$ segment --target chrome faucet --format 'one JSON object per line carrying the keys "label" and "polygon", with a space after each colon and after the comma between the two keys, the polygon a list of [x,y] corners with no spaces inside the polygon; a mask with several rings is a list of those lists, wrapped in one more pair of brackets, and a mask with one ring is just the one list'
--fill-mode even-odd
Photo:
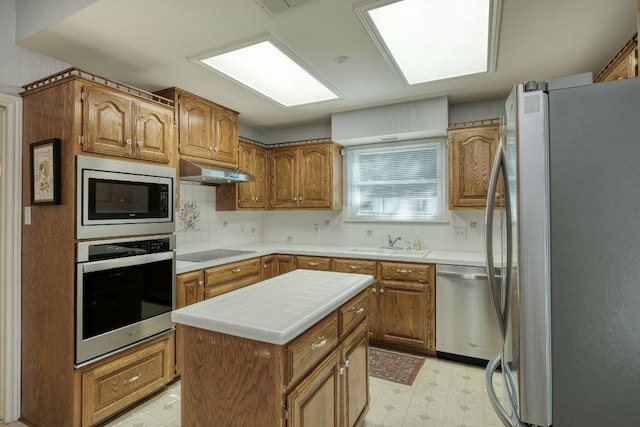
{"label": "chrome faucet", "polygon": [[397,241],[401,239],[401,237],[398,237],[394,239],[391,238],[390,233],[388,236],[388,248],[392,248],[395,249],[394,246],[394,245]]}

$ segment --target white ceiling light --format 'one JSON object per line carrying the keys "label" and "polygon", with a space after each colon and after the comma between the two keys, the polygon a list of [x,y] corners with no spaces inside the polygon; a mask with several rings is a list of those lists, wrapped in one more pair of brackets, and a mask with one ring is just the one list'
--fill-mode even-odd
{"label": "white ceiling light", "polygon": [[357,8],[356,12],[389,63],[403,78],[409,85],[495,70],[501,0],[381,0]]}
{"label": "white ceiling light", "polygon": [[283,46],[277,47],[272,39],[258,42],[235,50],[198,59],[202,63],[267,97],[287,107],[335,99],[340,97],[325,85],[316,77],[300,65],[302,61],[298,60],[294,61],[292,52],[285,55]]}

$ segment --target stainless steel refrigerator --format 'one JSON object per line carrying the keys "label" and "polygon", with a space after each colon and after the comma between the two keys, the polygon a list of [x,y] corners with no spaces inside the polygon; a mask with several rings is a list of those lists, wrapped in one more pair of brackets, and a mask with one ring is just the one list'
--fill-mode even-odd
{"label": "stainless steel refrigerator", "polygon": [[[517,84],[506,102],[500,143],[495,160],[487,205],[487,271],[493,278],[495,266],[506,266],[509,272],[502,281],[491,280],[492,297],[503,340],[503,350],[488,363],[485,377],[492,405],[506,426],[640,426],[640,78],[594,84],[583,75],[541,83]],[[495,370],[501,377],[502,393],[495,393],[491,379]],[[491,253],[500,245],[502,260],[494,259]],[[500,227],[499,238],[493,239],[495,227]]]}

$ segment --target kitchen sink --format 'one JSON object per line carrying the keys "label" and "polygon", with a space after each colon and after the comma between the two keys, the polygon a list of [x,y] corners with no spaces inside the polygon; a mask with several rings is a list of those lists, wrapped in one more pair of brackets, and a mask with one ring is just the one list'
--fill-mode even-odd
{"label": "kitchen sink", "polygon": [[415,257],[419,258],[424,257],[429,254],[430,250],[411,250],[387,248],[365,247],[356,247],[345,250],[344,252],[359,254],[380,255],[390,256],[405,257]]}

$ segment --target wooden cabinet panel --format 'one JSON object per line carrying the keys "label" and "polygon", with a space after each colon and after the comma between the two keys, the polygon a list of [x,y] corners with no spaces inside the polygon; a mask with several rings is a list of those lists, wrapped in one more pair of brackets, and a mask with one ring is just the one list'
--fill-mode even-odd
{"label": "wooden cabinet panel", "polygon": [[179,152],[182,154],[204,158],[208,158],[212,142],[213,135],[212,122],[211,118],[213,114],[211,105],[200,101],[196,97],[185,94],[180,94],[177,98],[179,138]]}
{"label": "wooden cabinet panel", "polygon": [[385,320],[383,340],[387,342],[409,347],[416,347],[420,349],[428,349],[429,339],[429,334],[427,330],[427,321],[429,298],[429,291],[424,284],[410,282],[383,282],[379,296],[381,300],[381,315]]}
{"label": "wooden cabinet panel", "polygon": [[267,185],[268,179],[267,150],[260,146],[245,142],[239,142],[238,170],[248,173],[254,176],[255,182],[235,183],[217,187],[216,196],[216,210],[262,210],[267,208]]}
{"label": "wooden cabinet panel", "polygon": [[204,300],[204,275],[203,271],[199,270],[182,274],[176,276],[176,308],[180,308]]}
{"label": "wooden cabinet panel", "polygon": [[339,272],[351,273],[366,274],[376,276],[376,262],[374,261],[352,259],[348,259],[335,258],[333,261],[333,270]]}
{"label": "wooden cabinet panel", "polygon": [[181,155],[194,157],[205,162],[235,169],[238,165],[238,113],[178,88],[171,87],[155,93],[173,100],[177,108],[178,124],[178,148]]}
{"label": "wooden cabinet panel", "polygon": [[277,274],[279,275],[287,273],[296,269],[296,257],[292,255],[276,255],[277,270]]}
{"label": "wooden cabinet panel", "polygon": [[90,85],[86,85],[82,88],[81,99],[83,103],[82,128],[82,146],[84,151],[120,157],[129,157],[137,159],[165,163],[170,163],[172,153],[173,135],[173,117],[174,113],[172,108],[133,98],[128,95],[120,93],[108,88]]}
{"label": "wooden cabinet panel", "polygon": [[266,280],[277,276],[277,267],[276,256],[272,255],[268,255],[270,256],[261,257],[261,263],[262,267],[261,272],[261,280]]}
{"label": "wooden cabinet panel", "polygon": [[325,318],[287,345],[288,377],[290,383],[298,378],[333,349],[338,342],[338,317],[335,312]]}
{"label": "wooden cabinet panel", "polygon": [[144,397],[149,395],[163,387],[173,378],[173,333],[161,339],[148,344],[139,346],[136,350],[118,358],[94,365],[82,372],[82,427],[93,425],[105,419]]}
{"label": "wooden cabinet panel", "polygon": [[307,256],[297,256],[296,259],[298,269],[318,270],[327,271],[331,271],[331,258],[327,257]]}
{"label": "wooden cabinet panel", "polygon": [[270,171],[271,176],[270,195],[270,207],[274,209],[281,208],[292,208],[297,206],[298,190],[297,167],[297,151],[286,147],[271,150]]}
{"label": "wooden cabinet panel", "polygon": [[300,208],[330,208],[332,200],[332,182],[333,174],[331,150],[331,145],[310,145],[308,146],[301,146],[299,150],[299,179],[298,198]]}
{"label": "wooden cabinet panel", "polygon": [[380,262],[380,273],[381,277],[377,288],[372,288],[372,293],[375,297],[374,305],[370,307],[370,311],[376,310],[379,317],[376,334],[372,336],[372,340],[405,348],[431,353],[435,352],[435,318],[434,265],[428,264],[389,262]]}
{"label": "wooden cabinet panel", "polygon": [[85,85],[82,90],[83,112],[82,127],[83,143],[82,147],[84,151],[123,157],[130,155],[133,135],[132,128],[132,102],[130,98],[116,93],[109,89],[90,85]]}
{"label": "wooden cabinet panel", "polygon": [[601,82],[624,79],[633,78],[638,77],[638,57],[637,34],[635,34],[621,49],[611,60],[596,77],[593,82]]}
{"label": "wooden cabinet panel", "polygon": [[271,179],[269,204],[272,209],[298,208],[305,209],[329,209],[338,210],[342,209],[342,159],[339,145],[332,143],[319,143],[296,146],[275,148],[270,151],[270,173]]}
{"label": "wooden cabinet panel", "polygon": [[287,396],[287,403],[289,414],[289,426],[294,427],[317,426],[328,427],[341,427],[340,408],[342,397],[341,393],[339,369],[339,354],[334,352],[325,360]]}
{"label": "wooden cabinet panel", "polygon": [[369,405],[368,356],[368,321],[363,321],[358,327],[342,344],[341,361],[344,368],[343,381],[343,426],[348,427],[352,427],[356,425],[361,425]]}
{"label": "wooden cabinet panel", "polygon": [[238,113],[216,105],[213,107],[214,117],[214,144],[213,142],[214,152],[213,157],[217,161],[232,165],[238,165]]}
{"label": "wooden cabinet panel", "polygon": [[449,160],[449,209],[485,209],[486,201],[492,164],[499,139],[499,125],[491,125],[448,129]]}
{"label": "wooden cabinet panel", "polygon": [[339,335],[342,336],[346,335],[365,319],[369,317],[369,292],[364,292],[353,298],[348,302],[339,308],[338,312],[339,328]]}

